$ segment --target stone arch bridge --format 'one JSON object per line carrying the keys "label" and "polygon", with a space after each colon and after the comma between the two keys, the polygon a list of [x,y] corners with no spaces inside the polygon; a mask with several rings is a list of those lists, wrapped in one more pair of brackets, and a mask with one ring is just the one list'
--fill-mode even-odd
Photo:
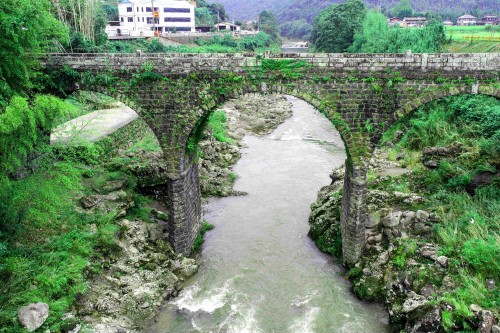
{"label": "stone arch bridge", "polygon": [[436,99],[459,94],[482,94],[500,97],[500,54],[268,54],[263,55],[245,54],[50,54],[42,55],[42,63],[59,89],[80,88],[102,92],[118,99],[133,108],[149,125],[158,139],[164,152],[168,173],[167,185],[169,214],[168,237],[176,251],[188,253],[199,231],[202,217],[196,158],[196,144],[202,134],[204,124],[210,113],[227,100],[250,92],[289,94],[307,101],[326,116],[339,131],[345,144],[347,155],[341,218],[344,262],[349,265],[356,263],[364,246],[364,226],[366,218],[367,162],[382,133],[396,120],[422,105]]}

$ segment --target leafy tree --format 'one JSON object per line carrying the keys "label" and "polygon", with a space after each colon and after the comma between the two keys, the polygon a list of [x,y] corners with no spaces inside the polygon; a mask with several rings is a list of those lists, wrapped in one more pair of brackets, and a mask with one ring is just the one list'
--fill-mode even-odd
{"label": "leafy tree", "polygon": [[99,45],[107,39],[103,39],[104,31],[107,21],[102,4],[100,0],[51,0],[58,19],[71,29],[72,33],[82,35],[85,40]]}
{"label": "leafy tree", "polygon": [[400,18],[408,17],[412,16],[414,12],[412,7],[411,4],[411,0],[400,0],[398,4],[393,8],[393,15]]}
{"label": "leafy tree", "polygon": [[362,27],[355,35],[354,41],[349,50],[350,52],[369,53],[384,53],[387,47],[389,36],[389,28],[386,17],[379,12],[369,11],[367,14]]}
{"label": "leafy tree", "polygon": [[279,40],[280,34],[280,30],[276,19],[271,11],[265,11],[267,10],[263,11],[259,14],[259,30],[264,32],[271,36],[275,41]]}
{"label": "leafy tree", "polygon": [[445,33],[443,25],[438,20],[430,21],[428,25],[423,28],[411,28],[389,27],[386,21],[385,16],[380,13],[370,11],[367,15],[363,23],[363,28],[356,33],[353,44],[349,49],[350,52],[372,53],[402,53],[409,49],[415,52],[439,52],[446,41]]}
{"label": "leafy tree", "polygon": [[364,4],[361,0],[347,0],[344,4],[333,5],[320,12],[319,16],[315,19],[311,36],[312,47],[317,51],[328,52],[345,52],[353,42],[355,33],[362,28],[363,21],[366,14],[366,8]]}
{"label": "leafy tree", "polygon": [[287,22],[281,25],[281,35],[294,38],[300,38],[309,39],[309,36],[312,30],[312,25],[308,23],[305,19],[298,20]]}
{"label": "leafy tree", "polygon": [[55,41],[67,44],[67,30],[50,12],[51,6],[49,0],[11,0],[9,1],[0,1],[0,115],[14,94],[25,94],[32,87],[31,80],[36,74],[37,61],[28,54],[46,51]]}
{"label": "leafy tree", "polygon": [[[219,3],[209,3],[204,0],[197,0],[197,7],[195,10],[195,14],[197,18],[199,14],[200,16],[201,22],[207,22],[207,24],[214,24],[228,20],[228,16],[223,5]],[[206,12],[207,10],[212,17],[211,21],[205,16],[209,13]],[[200,14],[196,13],[200,10]],[[206,11],[201,9],[206,8]],[[210,23],[209,22],[214,22]]]}
{"label": "leafy tree", "polygon": [[108,21],[117,21],[119,20],[119,16],[118,7],[116,4],[111,4],[105,3],[102,5],[102,9],[105,14]]}
{"label": "leafy tree", "polygon": [[203,7],[199,8],[195,8],[195,19],[196,25],[205,26],[213,26],[215,22],[214,23],[214,18],[212,14],[208,8],[206,7]]}

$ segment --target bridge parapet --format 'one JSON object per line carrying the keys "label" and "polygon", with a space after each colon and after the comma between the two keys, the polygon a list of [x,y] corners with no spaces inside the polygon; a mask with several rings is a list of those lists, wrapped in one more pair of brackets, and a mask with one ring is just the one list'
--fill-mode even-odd
{"label": "bridge parapet", "polygon": [[97,71],[108,70],[135,71],[145,64],[153,65],[161,74],[188,74],[194,71],[232,71],[236,73],[244,73],[261,66],[263,61],[288,59],[306,62],[312,66],[305,72],[313,74],[319,71],[327,71],[332,73],[362,75],[387,74],[391,71],[398,71],[407,78],[426,78],[438,76],[462,77],[469,75],[488,77],[500,73],[500,54],[490,53],[458,54],[445,53],[441,54],[326,54],[321,53],[269,54],[266,58],[253,54],[174,54],[168,53],[146,54],[141,53],[129,54],[97,54],[52,54],[43,56],[43,65],[51,67],[56,67],[68,66],[79,71]]}

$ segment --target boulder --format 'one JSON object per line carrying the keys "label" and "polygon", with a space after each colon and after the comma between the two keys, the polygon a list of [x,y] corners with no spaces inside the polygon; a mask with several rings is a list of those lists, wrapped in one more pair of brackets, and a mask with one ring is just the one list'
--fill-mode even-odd
{"label": "boulder", "polygon": [[187,278],[193,275],[197,272],[198,268],[198,266],[195,260],[190,258],[187,258],[183,257],[180,261],[178,260],[174,261],[174,263],[172,264],[174,271],[179,277],[183,278]]}
{"label": "boulder", "polygon": [[402,213],[401,224],[405,227],[409,226],[413,223],[415,219],[416,213],[412,211],[406,211]]}
{"label": "boulder", "polygon": [[469,307],[470,310],[475,313],[478,313],[482,311],[482,309],[479,305],[473,304],[472,303]]}
{"label": "boulder", "polygon": [[493,325],[495,324],[495,319],[491,311],[486,310],[482,310],[479,314],[480,321],[478,331],[480,333],[491,333]]}
{"label": "boulder", "polygon": [[420,247],[420,248],[418,251],[421,256],[435,261],[437,260],[437,252],[435,247],[433,244],[427,243]]}
{"label": "boulder", "polygon": [[420,319],[416,320],[412,326],[407,328],[407,332],[412,333],[434,333],[440,331],[441,323],[441,312],[438,306],[429,311]]}
{"label": "boulder", "polygon": [[431,284],[427,284],[422,288],[420,292],[424,297],[428,297],[432,295],[432,294],[436,292],[436,288],[435,286]]}
{"label": "boulder", "polygon": [[400,211],[394,211],[396,212],[391,212],[387,215],[381,219],[381,223],[386,227],[387,227],[391,228],[399,225],[401,220],[402,214],[402,212]]}
{"label": "boulder", "polygon": [[394,134],[393,141],[394,143],[399,142],[404,135],[404,132],[400,130],[397,130]]}
{"label": "boulder", "polygon": [[437,263],[442,267],[445,268],[448,266],[448,258],[445,256],[440,256],[436,258]]}
{"label": "boulder", "polygon": [[41,326],[42,326],[49,316],[49,312],[50,313],[48,304],[40,302],[38,303],[31,303],[26,306],[21,307],[18,311],[18,318],[21,325],[25,327],[30,333],[34,331]]}
{"label": "boulder", "polygon": [[459,142],[455,142],[450,145],[443,147],[425,147],[422,153],[421,160],[423,164],[429,168],[434,168],[438,167],[439,163],[442,158],[454,158],[462,152],[463,148],[463,144]]}
{"label": "boulder", "polygon": [[402,311],[404,313],[408,313],[413,311],[427,304],[427,299],[423,296],[419,295],[414,292],[410,292],[409,296],[405,301],[403,304]]}
{"label": "boulder", "polygon": [[491,184],[495,177],[500,177],[500,173],[496,173],[496,174],[488,171],[484,171],[484,172],[477,173],[471,180],[465,189],[471,195],[475,195],[475,192],[478,187],[487,185]]}
{"label": "boulder", "polygon": [[380,222],[380,218],[379,215],[375,214],[368,214],[367,219],[365,223],[365,228],[370,229],[377,227]]}
{"label": "boulder", "polygon": [[495,289],[496,285],[495,280],[493,279],[487,279],[486,282],[486,286],[489,291],[490,289],[490,291]]}
{"label": "boulder", "polygon": [[416,219],[420,222],[424,222],[424,223],[428,221],[430,216],[430,213],[427,212],[422,210],[418,210],[415,214]]}

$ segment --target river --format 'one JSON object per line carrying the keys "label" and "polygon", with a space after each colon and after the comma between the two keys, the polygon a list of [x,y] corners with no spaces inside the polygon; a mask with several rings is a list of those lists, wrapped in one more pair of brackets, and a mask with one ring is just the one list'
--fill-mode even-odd
{"label": "river", "polygon": [[302,100],[288,97],[293,105],[293,116],[282,124],[271,134],[265,137],[245,136],[244,141],[247,147],[242,150],[242,157],[233,170],[239,175],[234,190],[247,192],[248,195],[214,199],[205,206],[205,219],[216,227],[205,235],[200,270],[187,284],[177,297],[163,306],[153,325],[146,330],[152,333],[229,332],[269,332],[368,333],[389,332],[388,315],[381,305],[361,303],[349,291],[350,285],[343,277],[344,270],[328,256],[320,252],[308,236],[310,205],[315,199],[319,188],[330,183],[329,174],[333,167],[342,164],[345,159],[344,147],[339,135],[327,119]]}

